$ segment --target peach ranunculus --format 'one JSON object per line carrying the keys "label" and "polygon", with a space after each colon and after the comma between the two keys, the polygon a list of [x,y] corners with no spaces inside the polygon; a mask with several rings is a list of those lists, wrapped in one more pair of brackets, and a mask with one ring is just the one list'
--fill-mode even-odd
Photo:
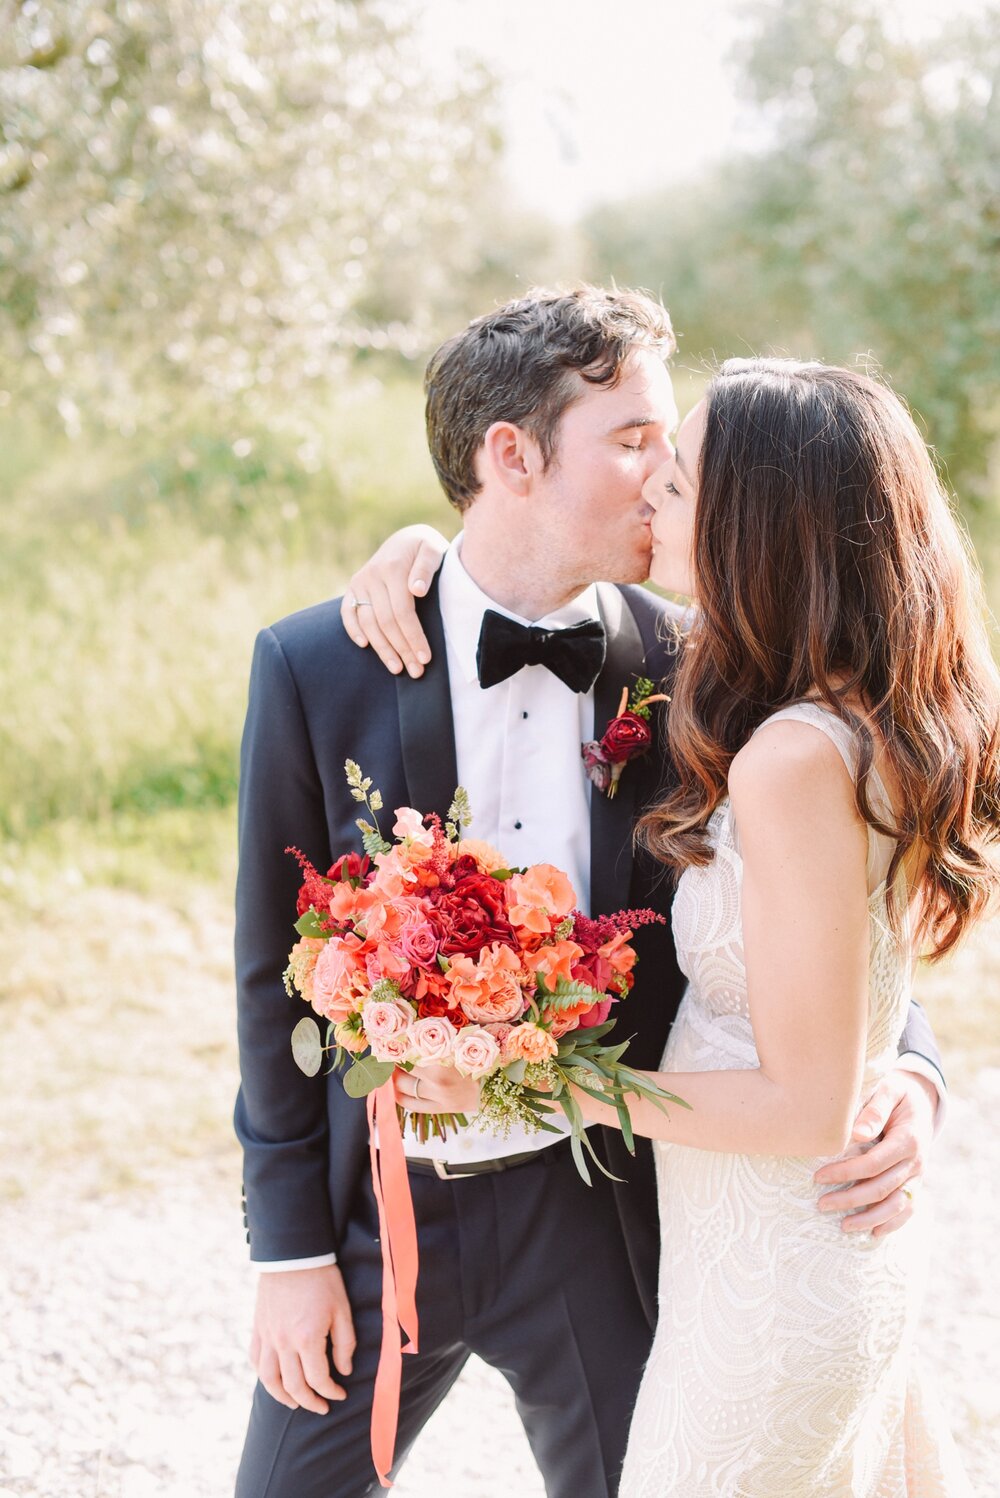
{"label": "peach ranunculus", "polygon": [[558,1054],[558,1044],[552,1034],[532,1023],[528,1022],[516,1027],[508,1037],[505,1049],[507,1055],[512,1059],[522,1059],[534,1063],[543,1062]]}
{"label": "peach ranunculus", "polygon": [[482,873],[491,874],[497,870],[509,868],[509,863],[497,849],[485,841],[474,839],[462,839],[457,846],[456,857],[469,856],[473,857]]}
{"label": "peach ranunculus", "polygon": [[544,1017],[550,1021],[550,1032],[554,1039],[558,1040],[579,1026],[579,1018],[578,1011],[574,1009],[570,1011],[560,1011],[554,1012],[547,1010],[543,1011]]}
{"label": "peach ranunculus", "polygon": [[495,1070],[500,1060],[500,1047],[493,1035],[483,1027],[470,1025],[464,1028],[458,1035],[454,1044],[453,1059],[456,1070],[462,1075],[474,1078],[483,1077]]}
{"label": "peach ranunculus", "polygon": [[412,1050],[416,1059],[421,1063],[446,1064],[451,1058],[455,1041],[456,1032],[446,1019],[438,1017],[426,1017],[415,1021],[410,1028],[409,1035]]}
{"label": "peach ranunculus", "polygon": [[357,1054],[368,1048],[369,1044],[368,1038],[363,1029],[358,1029],[347,1023],[342,1022],[335,1025],[334,1032],[334,1039],[335,1043],[351,1054]]}
{"label": "peach ranunculus", "polygon": [[353,932],[342,936],[332,937],[318,956],[313,973],[313,1008],[333,1021],[345,1020],[355,1007],[355,1001],[370,988],[365,965],[366,946]]}
{"label": "peach ranunculus", "polygon": [[312,1005],[314,997],[313,976],[318,957],[326,943],[323,938],[311,937],[302,937],[296,942],[289,955],[288,976],[304,999]]}
{"label": "peach ranunculus", "polygon": [[583,948],[573,941],[564,940],[542,946],[525,959],[525,965],[533,979],[538,971],[543,974],[547,984],[552,989],[560,979],[572,982],[572,967],[583,954]]}
{"label": "peach ranunculus", "polygon": [[478,1024],[511,1020],[523,1012],[525,1001],[516,977],[521,973],[518,956],[500,943],[495,943],[489,948],[484,948],[478,961],[459,954],[452,959],[448,975],[450,990],[449,997],[471,1021]]}
{"label": "peach ranunculus", "polygon": [[546,934],[576,907],[576,894],[567,876],[552,864],[539,864],[529,867],[523,875],[514,874],[508,884],[508,912],[512,924],[540,934]]}

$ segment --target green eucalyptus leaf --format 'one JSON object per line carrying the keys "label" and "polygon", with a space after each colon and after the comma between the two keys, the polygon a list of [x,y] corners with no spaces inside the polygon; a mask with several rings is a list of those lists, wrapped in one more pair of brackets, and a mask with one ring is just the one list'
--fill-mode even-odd
{"label": "green eucalyptus leaf", "polygon": [[306,1016],[297,1023],[292,1032],[291,1043],[293,1057],[300,1070],[306,1075],[311,1077],[316,1075],[322,1065],[323,1049],[319,1026],[313,1018]]}
{"label": "green eucalyptus leaf", "polygon": [[503,1068],[506,1077],[514,1084],[519,1085],[523,1083],[527,1066],[527,1062],[523,1057],[515,1060]]}
{"label": "green eucalyptus leaf", "polygon": [[294,929],[303,937],[316,937],[323,938],[329,934],[320,924],[319,917],[314,907],[310,907],[295,923]]}
{"label": "green eucalyptus leaf", "polygon": [[366,1056],[357,1060],[346,1073],[344,1077],[344,1089],[349,1097],[358,1098],[366,1096],[389,1080],[395,1068],[393,1063],[377,1061],[373,1056]]}

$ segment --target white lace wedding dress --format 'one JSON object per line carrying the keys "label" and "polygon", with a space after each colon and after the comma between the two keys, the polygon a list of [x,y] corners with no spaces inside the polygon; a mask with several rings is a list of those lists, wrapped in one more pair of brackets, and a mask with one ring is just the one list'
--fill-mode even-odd
{"label": "white lace wedding dress", "polygon": [[[953,1443],[932,1401],[921,1391],[911,1365],[911,1345],[925,1284],[925,1235],[919,1214],[905,1229],[881,1237],[840,1231],[840,1215],[817,1212],[816,1159],[716,1153],[662,1143],[655,1144],[662,1236],[658,1328],[637,1401],[619,1498],[938,1498],[972,1494]],[[680,1072],[753,1068],[758,1064],[749,1016],[741,930],[741,860],[728,803],[722,803],[709,823],[716,854],[710,865],[683,871],[672,915],[679,962],[690,982],[664,1055],[663,1069]],[[892,844],[869,832],[870,1006],[863,1094],[894,1064],[909,1002],[909,957],[887,925],[885,880]],[[808,722],[831,738],[854,775],[856,750],[850,730],[823,707],[803,702],[770,717]]]}

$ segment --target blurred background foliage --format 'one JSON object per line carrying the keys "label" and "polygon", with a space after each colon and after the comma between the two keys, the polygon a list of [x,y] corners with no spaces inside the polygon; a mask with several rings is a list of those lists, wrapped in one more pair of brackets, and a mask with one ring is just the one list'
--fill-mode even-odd
{"label": "blurred background foliage", "polygon": [[764,349],[879,362],[920,415],[987,562],[998,508],[1000,137],[1000,11],[994,6],[918,45],[889,34],[874,0],[760,0],[747,8],[733,71],[754,123],[745,151],[690,183],[597,207],[569,226],[522,209],[504,171],[497,82],[475,57],[442,71],[416,43],[414,3],[374,0],[0,0],[0,580],[5,644],[0,659],[0,819],[9,882],[19,859],[67,859],[105,879],[135,884],[153,864],[228,879],[238,738],[252,635],[268,619],[333,593],[374,542],[399,522],[422,517],[455,528],[424,453],[419,379],[425,354],[451,329],[532,283],[612,278],[662,293],[681,333],[678,375],[688,405],[711,358]]}

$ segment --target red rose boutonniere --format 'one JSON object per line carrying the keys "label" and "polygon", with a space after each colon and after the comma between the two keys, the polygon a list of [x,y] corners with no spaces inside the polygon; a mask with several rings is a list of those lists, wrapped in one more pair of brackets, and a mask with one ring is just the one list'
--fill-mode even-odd
{"label": "red rose boutonniere", "polygon": [[581,750],[587,776],[600,790],[613,797],[625,765],[628,761],[647,751],[652,742],[652,732],[649,723],[651,703],[671,700],[664,694],[654,694],[652,680],[640,678],[630,698],[629,689],[624,687],[618,712],[608,725],[601,739],[582,744]]}

